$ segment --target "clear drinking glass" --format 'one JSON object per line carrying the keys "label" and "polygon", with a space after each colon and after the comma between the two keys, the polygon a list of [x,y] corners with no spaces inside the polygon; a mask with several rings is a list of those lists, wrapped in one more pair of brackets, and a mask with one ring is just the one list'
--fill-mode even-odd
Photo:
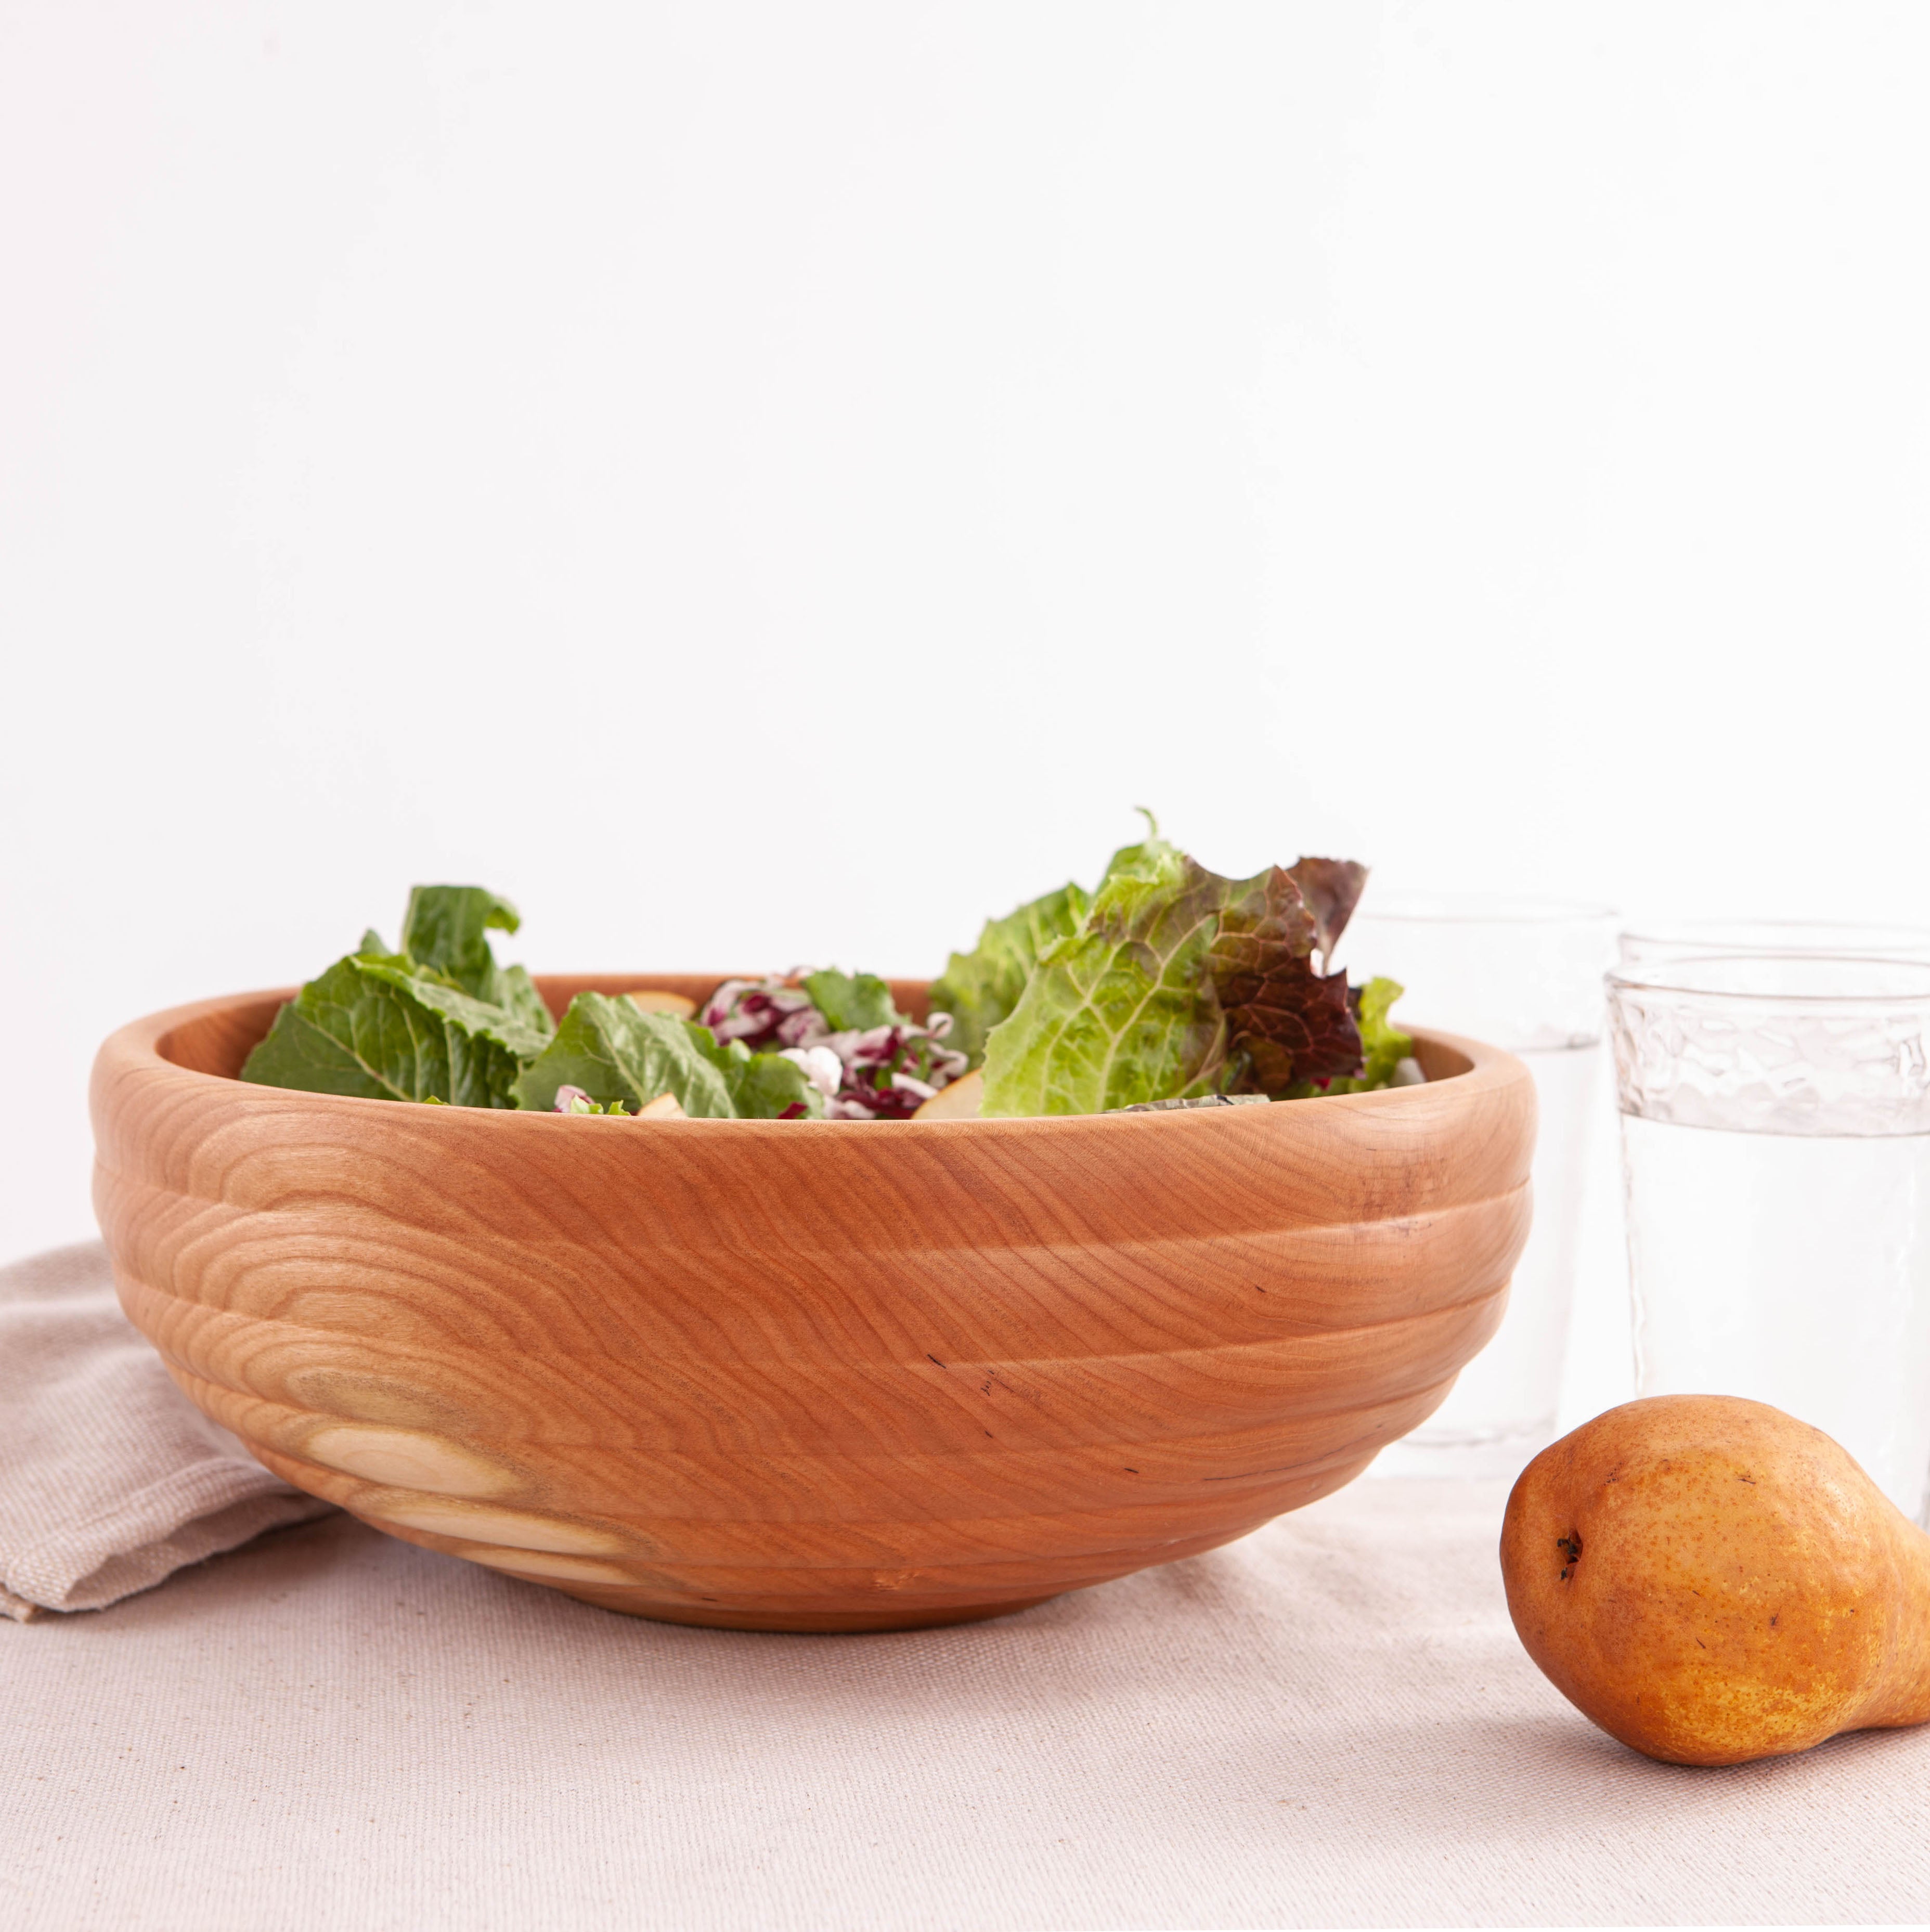
{"label": "clear drinking glass", "polygon": [[1553,1438],[1573,1300],[1580,1212],[1595,1091],[1603,1056],[1601,974],[1612,957],[1617,918],[1609,908],[1562,901],[1461,896],[1379,895],[1371,889],[1339,946],[1356,982],[1379,974],[1397,979],[1406,990],[1394,1018],[1470,1036],[1520,1054],[1534,1074],[1541,1120],[1532,1170],[1533,1222],[1499,1331],[1462,1372],[1447,1400],[1429,1420],[1376,1459],[1377,1474],[1512,1475]]}
{"label": "clear drinking glass", "polygon": [[1930,1500],[1930,960],[1768,952],[1685,958],[1617,969],[1607,981],[1622,1134],[1637,1393],[1726,1393],[1772,1403],[1834,1437],[1907,1516],[1923,1522]]}

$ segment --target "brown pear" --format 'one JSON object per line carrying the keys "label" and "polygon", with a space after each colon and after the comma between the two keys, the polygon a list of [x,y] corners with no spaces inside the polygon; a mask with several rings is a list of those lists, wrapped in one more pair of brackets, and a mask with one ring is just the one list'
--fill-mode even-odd
{"label": "brown pear", "polygon": [[1669,1762],[1712,1766],[1803,1750],[1842,1731],[1915,1725],[1930,1718],[1930,1538],[1904,1517],[1833,1439],[1775,1408],[1736,1397],[1676,1395],[1634,1401],[1601,1414],[1538,1455],[1516,1482],[1505,1516],[1500,1555],[1508,1606],[1523,1646],[1557,1688],[1598,1726],[1637,1751]]}

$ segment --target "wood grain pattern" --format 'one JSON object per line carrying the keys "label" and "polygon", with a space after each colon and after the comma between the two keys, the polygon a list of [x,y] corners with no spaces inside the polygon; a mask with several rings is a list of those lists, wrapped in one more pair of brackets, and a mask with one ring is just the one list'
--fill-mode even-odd
{"label": "wood grain pattern", "polygon": [[[1528,1222],[1534,1089],[1511,1055],[1445,1035],[1418,1036],[1428,1085],[1273,1106],[1076,1118],[893,1123],[644,1120],[419,1107],[254,1087],[233,1078],[286,992],[215,1000],[141,1020],[108,1040],[93,1074],[96,1207],[125,1307],[192,1399],[281,1475],[392,1533],[623,1611],[684,1622],[792,1630],[887,1630],[987,1617],[1217,1545],[1341,1486],[1432,1410],[1498,1322]],[[577,991],[653,988],[701,1000],[724,974],[557,976],[538,982],[558,1012]],[[899,982],[900,1005],[923,1013],[923,983]]]}

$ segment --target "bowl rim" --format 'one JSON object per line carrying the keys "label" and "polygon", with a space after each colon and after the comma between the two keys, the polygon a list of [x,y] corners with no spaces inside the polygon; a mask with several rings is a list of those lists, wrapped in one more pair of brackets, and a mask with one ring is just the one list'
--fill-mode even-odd
{"label": "bowl rim", "polygon": [[[649,1120],[623,1116],[632,1132],[746,1137],[842,1135],[851,1130],[914,1129],[924,1136],[1010,1136],[1144,1130],[1149,1122],[1197,1130],[1206,1123],[1262,1124],[1278,1131],[1297,1120],[1334,1119],[1337,1110],[1366,1114],[1427,1107],[1451,1096],[1457,1102],[1533,1078],[1523,1063],[1504,1048],[1431,1027],[1412,1026],[1403,1030],[1468,1061],[1463,1070],[1420,1084],[1347,1094],[1319,1095],[1268,1107],[1207,1108],[1097,1114],[899,1120],[691,1119]],[[182,1064],[166,1051],[170,1036],[187,1026],[237,1009],[286,1003],[299,991],[298,986],[235,992],[142,1015],[113,1031],[101,1045],[95,1063],[95,1081],[131,1074],[209,1098],[221,1094],[230,1104],[289,1109],[350,1120],[360,1109],[392,1109],[394,1101],[254,1084]],[[546,1132],[608,1132],[612,1118],[510,1108],[418,1108],[419,1118],[437,1120],[447,1132],[470,1129],[483,1119],[503,1124],[488,1131]],[[618,994],[709,977],[704,974],[614,971],[605,974],[535,974],[536,984]],[[922,992],[929,981],[896,979],[892,989]],[[713,982],[753,975],[719,974]]]}

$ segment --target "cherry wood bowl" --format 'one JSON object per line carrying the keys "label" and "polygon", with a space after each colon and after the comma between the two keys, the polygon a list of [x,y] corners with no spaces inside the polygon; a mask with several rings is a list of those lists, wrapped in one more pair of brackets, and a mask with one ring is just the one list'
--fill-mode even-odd
{"label": "cherry wood bowl", "polygon": [[[986,1618],[1217,1546],[1339,1487],[1430,1412],[1497,1324],[1528,1225],[1535,1098],[1527,1070],[1508,1054],[1443,1034],[1416,1035],[1429,1084],[1267,1106],[1046,1119],[883,1123],[634,1120],[410,1106],[257,1087],[233,1077],[287,992],[213,1000],[140,1020],[106,1042],[92,1076],[96,1204],[125,1307],[191,1398],[279,1475],[392,1534],[619,1610],[696,1624],[820,1632],[899,1628]],[[578,990],[668,989],[701,998],[722,975],[556,976],[538,982],[558,1012]],[[923,1012],[923,982],[896,983],[901,1006]]]}

